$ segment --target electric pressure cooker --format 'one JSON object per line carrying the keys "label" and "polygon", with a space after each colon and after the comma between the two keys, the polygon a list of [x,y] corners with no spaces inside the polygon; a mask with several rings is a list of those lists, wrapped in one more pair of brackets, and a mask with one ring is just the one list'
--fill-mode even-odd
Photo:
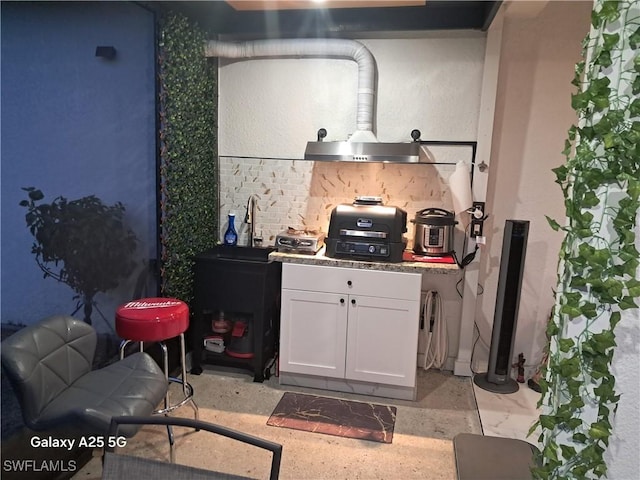
{"label": "electric pressure cooker", "polygon": [[417,212],[414,219],[410,221],[415,224],[415,229],[413,250],[417,255],[436,256],[444,256],[452,253],[454,248],[453,241],[454,233],[454,229],[457,222],[454,218],[454,213],[440,208],[427,208]]}

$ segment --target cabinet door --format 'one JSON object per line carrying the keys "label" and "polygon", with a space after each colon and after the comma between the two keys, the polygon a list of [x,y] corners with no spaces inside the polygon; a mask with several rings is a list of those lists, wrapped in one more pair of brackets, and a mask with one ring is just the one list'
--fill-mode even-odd
{"label": "cabinet door", "polygon": [[386,384],[412,387],[415,385],[416,361],[419,325],[419,301],[413,301],[361,296],[350,296],[348,306],[347,356],[345,377],[349,379]]}
{"label": "cabinet door", "polygon": [[283,289],[281,301],[280,362],[280,371],[338,378],[344,378],[345,368],[345,349],[347,322],[347,295],[334,294]]}

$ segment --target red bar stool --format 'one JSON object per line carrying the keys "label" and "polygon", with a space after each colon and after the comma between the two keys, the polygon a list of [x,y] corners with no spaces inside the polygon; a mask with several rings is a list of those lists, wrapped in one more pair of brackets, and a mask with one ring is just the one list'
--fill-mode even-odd
{"label": "red bar stool", "polygon": [[[199,417],[198,408],[193,398],[193,388],[187,381],[184,332],[189,328],[189,312],[188,305],[183,301],[173,298],[143,298],[121,305],[116,311],[116,331],[123,340],[120,346],[120,359],[124,357],[126,345],[131,342],[140,342],[140,351],[143,351],[144,342],[158,342],[163,352],[164,371],[167,382],[173,382],[182,384],[184,398],[171,405],[168,391],[165,399],[164,408],[154,411],[155,414],[166,414],[188,403],[192,406],[197,421]],[[169,377],[168,353],[165,341],[180,336],[180,357],[182,372],[182,378]]]}

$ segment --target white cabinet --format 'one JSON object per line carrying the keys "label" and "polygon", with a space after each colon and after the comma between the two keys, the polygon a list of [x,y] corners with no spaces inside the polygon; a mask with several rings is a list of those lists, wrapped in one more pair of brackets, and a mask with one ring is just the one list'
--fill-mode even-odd
{"label": "white cabinet", "polygon": [[285,263],[283,267],[282,288],[280,347],[280,372],[327,378],[413,388],[415,383],[417,346],[418,342],[421,275],[416,273],[393,272]]}

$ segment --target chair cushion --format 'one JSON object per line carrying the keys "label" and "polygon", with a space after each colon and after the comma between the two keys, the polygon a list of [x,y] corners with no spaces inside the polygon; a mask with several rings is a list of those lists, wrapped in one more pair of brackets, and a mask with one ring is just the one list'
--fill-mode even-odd
{"label": "chair cushion", "polygon": [[[76,426],[81,433],[106,435],[112,416],[133,415],[151,415],[166,394],[168,386],[164,373],[147,353],[138,352],[99,370],[92,371],[79,379],[46,406],[32,427],[36,429],[46,429],[72,423]],[[128,425],[120,431],[124,436],[133,436],[138,428]]]}

